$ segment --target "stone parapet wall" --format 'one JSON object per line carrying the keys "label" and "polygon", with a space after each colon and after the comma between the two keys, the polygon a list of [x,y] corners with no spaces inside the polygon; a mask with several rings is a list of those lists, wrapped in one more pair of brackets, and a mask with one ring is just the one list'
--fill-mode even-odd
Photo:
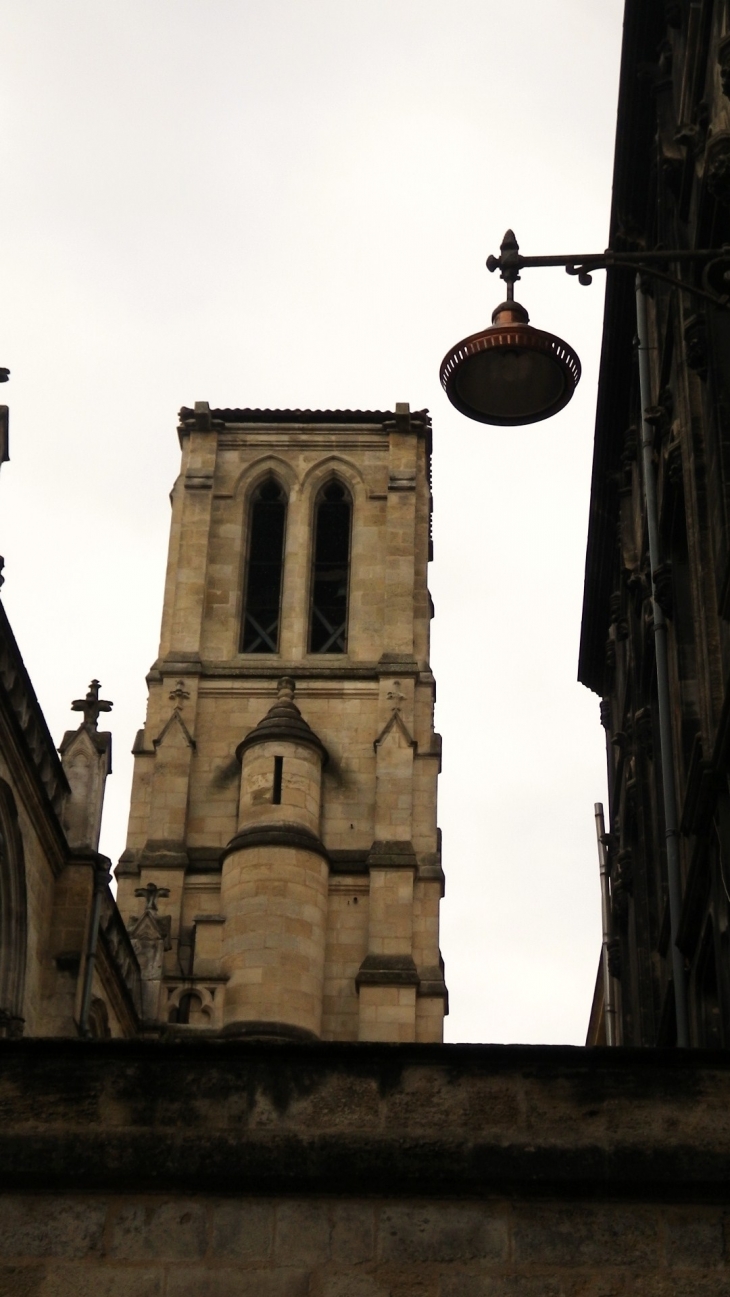
{"label": "stone parapet wall", "polygon": [[730,1294],[730,1057],[721,1053],[531,1047],[353,1044],[274,1044],[196,1038],[172,1043],[11,1040],[0,1047],[0,1293],[15,1297],[147,1297],[512,1297],[712,1297]]}

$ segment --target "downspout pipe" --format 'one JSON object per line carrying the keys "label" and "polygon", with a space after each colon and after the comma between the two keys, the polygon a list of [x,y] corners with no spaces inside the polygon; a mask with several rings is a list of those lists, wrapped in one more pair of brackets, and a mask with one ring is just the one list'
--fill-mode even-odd
{"label": "downspout pipe", "polygon": [[644,417],[652,405],[646,296],[641,277],[636,275],[636,299],[640,395],[642,410],[642,454],[651,577],[659,726],[668,880],[671,955],[676,1021],[677,1046],[689,1047],[687,997],[684,958],[677,944],[682,898],[679,846],[679,829],[674,774],[674,757],[669,684],[666,617],[657,600],[655,576],[660,563],[656,473],[654,454],[654,428]]}
{"label": "downspout pipe", "polygon": [[84,980],[79,1025],[79,1033],[82,1038],[88,1038],[90,1034],[89,1027],[89,1018],[91,1005],[93,980],[100,924],[102,899],[110,880],[110,862],[106,857],[98,856],[94,866],[94,887],[91,920],[89,930],[89,939],[84,972]]}
{"label": "downspout pipe", "polygon": [[605,832],[604,811],[602,803],[598,803],[594,805],[600,876],[602,915],[602,958],[604,997],[604,1015],[606,1034],[606,1044],[611,1047],[617,1045],[616,1010],[613,979],[609,967],[609,946],[611,938],[611,920],[608,857]]}

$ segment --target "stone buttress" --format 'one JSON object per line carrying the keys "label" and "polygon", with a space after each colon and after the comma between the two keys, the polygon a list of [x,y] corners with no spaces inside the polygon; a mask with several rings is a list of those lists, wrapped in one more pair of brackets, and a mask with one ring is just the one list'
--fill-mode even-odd
{"label": "stone buttress", "polygon": [[159,657],[150,671],[147,720],[135,743],[135,769],[127,848],[117,868],[119,907],[146,960],[148,1025],[246,1034],[348,1040],[441,1041],[446,995],[438,935],[443,878],[435,808],[441,744],[433,729],[434,682],[429,663],[430,419],[399,404],[394,412],[214,410],[201,403],[181,412],[182,471],[172,491],[172,522]]}

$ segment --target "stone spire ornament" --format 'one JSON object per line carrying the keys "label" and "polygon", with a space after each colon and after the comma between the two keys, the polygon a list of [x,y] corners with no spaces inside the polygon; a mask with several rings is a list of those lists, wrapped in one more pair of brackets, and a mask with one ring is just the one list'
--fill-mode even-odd
{"label": "stone spire ornament", "polygon": [[98,727],[98,718],[101,713],[111,711],[113,706],[111,701],[99,699],[100,683],[98,679],[92,679],[87,693],[84,699],[74,700],[71,705],[71,710],[84,713],[83,725],[96,733]]}

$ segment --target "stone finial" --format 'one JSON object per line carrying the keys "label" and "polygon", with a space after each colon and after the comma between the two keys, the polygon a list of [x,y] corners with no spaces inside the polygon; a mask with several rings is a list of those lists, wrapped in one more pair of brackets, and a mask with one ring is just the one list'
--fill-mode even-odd
{"label": "stone finial", "polygon": [[110,701],[99,699],[100,681],[94,678],[90,683],[86,698],[74,700],[70,706],[73,711],[83,712],[84,717],[82,725],[95,732],[98,727],[98,718],[100,713],[111,711],[114,704]]}
{"label": "stone finial", "polygon": [[290,677],[283,677],[278,681],[277,690],[277,698],[280,703],[292,703],[296,687],[294,679]]}
{"label": "stone finial", "polygon": [[155,883],[151,882],[144,887],[137,888],[134,893],[135,897],[141,897],[145,899],[145,913],[152,912],[157,912],[157,898],[163,899],[170,896],[170,889],[165,887],[159,887]]}
{"label": "stone finial", "polygon": [[86,697],[72,701],[72,710],[83,712],[83,720],[76,731],[66,731],[59,749],[62,764],[69,786],[63,809],[62,820],[71,848],[98,850],[104,792],[106,778],[111,771],[111,734],[98,732],[99,713],[111,711],[113,703],[99,698],[100,682],[94,678],[90,684]]}

